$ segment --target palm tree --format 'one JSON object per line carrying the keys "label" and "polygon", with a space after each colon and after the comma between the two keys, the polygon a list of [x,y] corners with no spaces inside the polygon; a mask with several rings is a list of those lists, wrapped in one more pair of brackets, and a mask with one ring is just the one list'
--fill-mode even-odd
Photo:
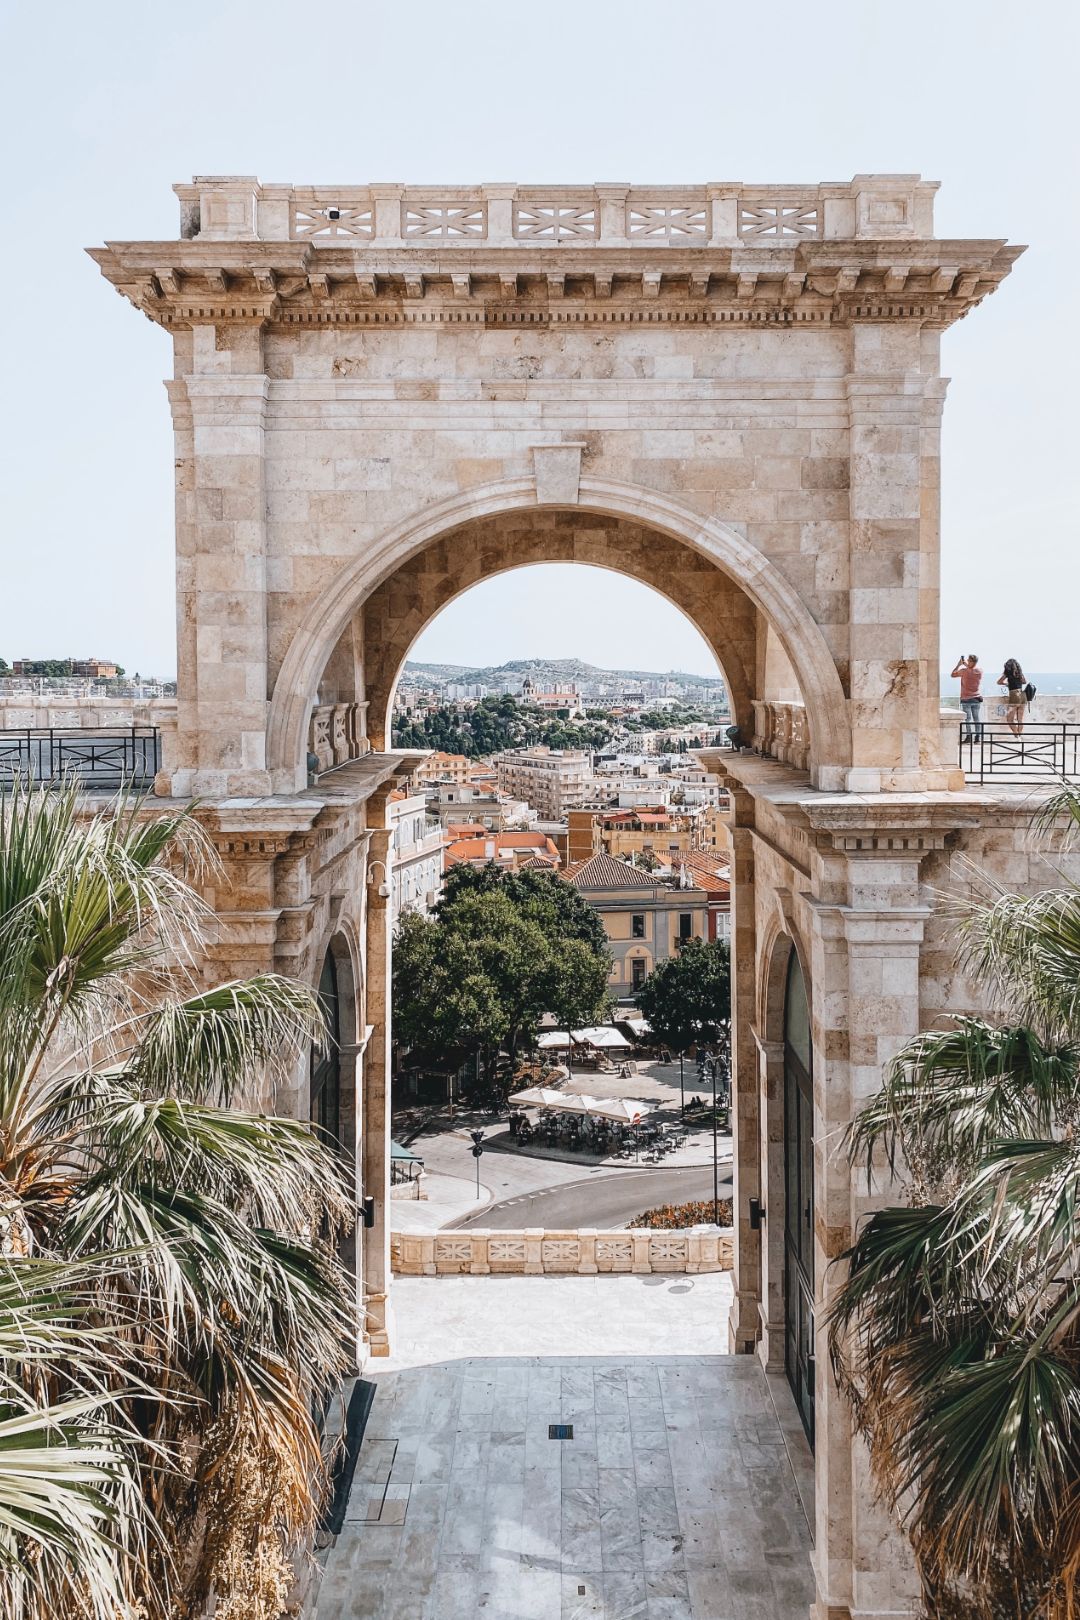
{"label": "palm tree", "polygon": [[215,1598],[217,1620],[277,1620],[292,1577],[292,1556],[311,1534],[324,1483],[315,1410],[348,1366],[355,1323],[334,1246],[355,1205],[343,1166],[307,1125],[241,1107],[304,1055],[322,1027],[315,997],[291,981],[269,975],[203,990],[194,975],[206,912],[190,882],[212,857],[194,819],[121,798],[108,814],[89,815],[73,791],[17,788],[0,801],[0,1620],[187,1620]]}
{"label": "palm tree", "polygon": [[[878,1483],[909,1531],[930,1615],[1071,1620],[1080,1599],[1080,888],[1068,884],[1026,898],[1002,892],[969,908],[961,923],[961,963],[992,988],[1001,1021],[963,1017],[952,1030],[924,1033],[907,1045],[888,1068],[881,1090],[854,1122],[851,1157],[865,1161],[870,1182],[884,1166],[907,1177],[910,1205],[879,1210],[868,1219],[843,1259],[849,1268],[829,1323],[833,1363],[869,1449]],[[1080,828],[1080,796],[1070,789],[1055,797],[1036,820],[1038,831],[1064,826],[1066,845]]]}

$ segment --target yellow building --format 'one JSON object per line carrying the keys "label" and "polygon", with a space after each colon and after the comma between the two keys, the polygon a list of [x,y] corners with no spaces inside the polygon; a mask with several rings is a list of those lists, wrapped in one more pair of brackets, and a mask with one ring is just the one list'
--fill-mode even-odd
{"label": "yellow building", "polygon": [[608,987],[619,1000],[631,999],[659,963],[675,955],[687,940],[708,938],[708,902],[706,892],[695,885],[685,886],[686,878],[664,881],[601,850],[568,874],[568,879],[599,915],[614,957]]}

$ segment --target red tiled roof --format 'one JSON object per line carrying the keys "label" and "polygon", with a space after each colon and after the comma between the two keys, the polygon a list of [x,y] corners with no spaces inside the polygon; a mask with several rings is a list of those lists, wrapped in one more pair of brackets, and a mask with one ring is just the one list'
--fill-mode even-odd
{"label": "red tiled roof", "polygon": [[655,887],[655,879],[649,874],[605,852],[600,852],[590,857],[566,875],[576,888],[619,889],[637,887]]}
{"label": "red tiled roof", "polygon": [[710,892],[725,894],[730,893],[730,875],[728,863],[710,857],[700,852],[690,851],[678,858],[699,886]]}

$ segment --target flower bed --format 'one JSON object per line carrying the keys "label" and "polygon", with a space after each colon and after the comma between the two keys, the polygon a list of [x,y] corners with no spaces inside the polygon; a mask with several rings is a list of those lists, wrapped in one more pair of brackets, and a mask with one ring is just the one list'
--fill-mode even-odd
{"label": "flower bed", "polygon": [[[664,1205],[647,1211],[630,1223],[633,1227],[666,1230],[679,1230],[713,1223],[714,1209],[712,1199],[675,1205]],[[722,1228],[732,1225],[732,1200],[723,1198],[718,1205],[719,1223]]]}

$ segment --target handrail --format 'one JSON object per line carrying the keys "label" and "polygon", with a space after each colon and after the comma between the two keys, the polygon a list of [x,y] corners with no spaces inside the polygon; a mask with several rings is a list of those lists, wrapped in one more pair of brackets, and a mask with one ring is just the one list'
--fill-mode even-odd
{"label": "handrail", "polygon": [[76,777],[84,788],[113,792],[126,784],[139,789],[151,787],[161,764],[160,732],[157,726],[133,726],[126,728],[33,727],[0,729],[0,791],[11,788],[17,779],[48,786],[61,785],[67,778]]}
{"label": "handrail", "polygon": [[1016,734],[1008,724],[964,721],[958,728],[958,761],[968,780],[985,783],[987,779],[1001,784],[1036,785],[1080,777],[1080,725],[1067,722],[1024,722],[1022,731]]}

